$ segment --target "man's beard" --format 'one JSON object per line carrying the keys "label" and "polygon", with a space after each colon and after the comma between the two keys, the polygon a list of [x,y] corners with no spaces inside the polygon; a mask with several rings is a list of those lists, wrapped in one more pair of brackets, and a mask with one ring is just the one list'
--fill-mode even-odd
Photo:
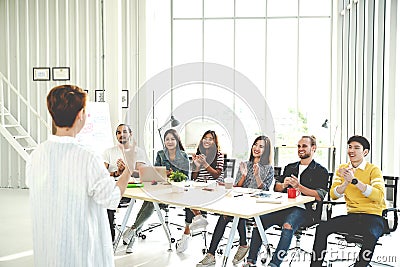
{"label": "man's beard", "polygon": [[307,154],[300,155],[299,158],[302,159],[306,159],[310,157],[312,155],[305,153]]}
{"label": "man's beard", "polygon": [[124,145],[125,144],[129,141],[127,140],[122,139],[122,140],[119,141],[119,143]]}

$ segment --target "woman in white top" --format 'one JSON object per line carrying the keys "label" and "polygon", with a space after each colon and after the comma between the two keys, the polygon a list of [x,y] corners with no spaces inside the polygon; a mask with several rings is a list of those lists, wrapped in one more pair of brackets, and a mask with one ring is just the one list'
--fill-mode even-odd
{"label": "woman in white top", "polygon": [[87,94],[80,87],[69,85],[61,85],[52,89],[47,96],[47,106],[53,120],[56,131],[55,135],[50,136],[48,140],[39,145],[31,155],[31,160],[27,163],[26,172],[26,181],[29,188],[33,230],[33,250],[35,266],[68,266],[83,267],[114,266],[114,261],[111,238],[106,209],[115,209],[118,205],[120,199],[126,188],[133,169],[132,163],[136,160],[132,149],[124,151],[125,160],[128,164],[117,183],[108,173],[101,158],[88,149],[77,143],[76,136],[84,126],[86,118],[85,110]]}

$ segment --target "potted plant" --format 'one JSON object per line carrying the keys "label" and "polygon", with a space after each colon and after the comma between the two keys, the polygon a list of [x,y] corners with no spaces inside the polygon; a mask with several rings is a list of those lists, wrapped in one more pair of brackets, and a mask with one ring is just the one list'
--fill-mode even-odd
{"label": "potted plant", "polygon": [[171,179],[169,180],[175,182],[179,182],[186,181],[187,180],[187,176],[183,173],[179,171],[172,171],[169,177]]}
{"label": "potted plant", "polygon": [[183,182],[187,180],[187,176],[183,173],[179,171],[174,171],[170,173],[169,179],[172,185],[172,191],[175,192],[183,192],[184,190],[184,185],[178,183]]}

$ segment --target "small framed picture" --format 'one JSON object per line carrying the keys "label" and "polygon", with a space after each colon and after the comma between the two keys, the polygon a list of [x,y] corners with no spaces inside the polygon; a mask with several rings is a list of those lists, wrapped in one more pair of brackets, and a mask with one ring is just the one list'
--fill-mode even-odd
{"label": "small framed picture", "polygon": [[105,92],[104,90],[95,90],[95,102],[105,102],[105,96],[104,98]]}
{"label": "small framed picture", "polygon": [[122,108],[128,108],[129,95],[129,91],[127,90],[122,90]]}
{"label": "small framed picture", "polygon": [[50,81],[50,68],[48,67],[34,67],[33,70],[33,81]]}
{"label": "small framed picture", "polygon": [[70,68],[68,67],[53,67],[52,70],[52,76],[54,81],[65,81],[70,80]]}

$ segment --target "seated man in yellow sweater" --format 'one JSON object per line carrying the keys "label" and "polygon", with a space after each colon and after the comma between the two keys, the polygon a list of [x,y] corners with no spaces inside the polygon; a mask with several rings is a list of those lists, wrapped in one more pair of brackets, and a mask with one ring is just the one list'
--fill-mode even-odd
{"label": "seated man in yellow sweater", "polygon": [[363,243],[355,264],[354,266],[367,266],[372,258],[374,249],[378,239],[383,234],[384,222],[382,215],[382,211],[386,208],[384,196],[384,182],[381,170],[376,166],[366,161],[364,158],[369,152],[370,148],[370,144],[366,138],[362,136],[352,136],[347,142],[347,153],[351,162],[345,164],[341,164],[336,172],[330,191],[330,195],[333,199],[337,199],[343,196],[346,202],[347,210],[347,215],[338,216],[320,224],[317,228],[313,249],[314,253],[312,259],[311,266],[321,266],[326,252],[327,242],[327,238],[331,233],[338,232],[346,232],[354,234],[361,234],[363,237]]}

